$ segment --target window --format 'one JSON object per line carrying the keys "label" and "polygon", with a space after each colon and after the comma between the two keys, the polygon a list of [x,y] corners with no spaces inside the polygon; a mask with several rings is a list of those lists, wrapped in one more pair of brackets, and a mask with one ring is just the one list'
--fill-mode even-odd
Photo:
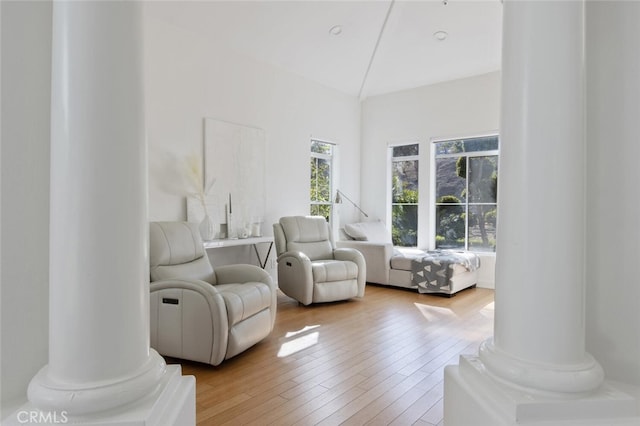
{"label": "window", "polygon": [[498,173],[498,135],[483,137],[441,141],[435,142],[435,248],[449,248],[488,252],[494,252],[496,247],[497,181]]}
{"label": "window", "polygon": [[419,144],[411,144],[391,147],[392,153],[391,163],[392,217],[392,238],[394,246],[404,246],[413,247],[417,246],[418,214],[418,180]]}
{"label": "window", "polygon": [[329,221],[331,213],[333,188],[332,187],[332,173],[334,149],[334,145],[329,143],[313,140],[312,139],[311,144],[310,179],[310,215],[316,215],[323,216]]}

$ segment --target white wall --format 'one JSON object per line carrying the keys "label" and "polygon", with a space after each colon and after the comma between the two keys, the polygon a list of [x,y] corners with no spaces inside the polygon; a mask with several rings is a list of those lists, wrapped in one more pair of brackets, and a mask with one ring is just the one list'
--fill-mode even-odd
{"label": "white wall", "polygon": [[587,2],[587,132],[588,136],[587,217],[587,246],[586,337],[587,349],[603,366],[608,378],[640,386],[640,275],[638,271],[640,244],[638,228],[640,215],[640,200],[638,188],[638,162],[640,158],[640,145],[637,140],[640,133],[640,31],[640,2]]}
{"label": "white wall", "polygon": [[[171,25],[147,14],[145,18],[145,38],[146,108],[150,167],[149,200],[150,220],[186,220],[186,202],[180,186],[176,186],[175,161],[187,155],[199,155],[203,148],[203,119],[208,117],[264,129],[266,141],[266,202],[263,229],[263,235],[272,235],[272,224],[282,216],[309,214],[309,169],[311,136],[339,144],[339,160],[335,171],[340,179],[339,187],[349,194],[358,194],[360,185],[360,106],[356,97],[348,96],[274,67],[225,49],[224,40],[210,40],[183,28]],[[209,250],[213,265],[242,262],[257,263],[253,249],[248,247]],[[355,221],[358,215],[355,209],[340,206],[340,221],[345,223]],[[266,268],[275,279],[275,250],[273,250]]]}
{"label": "white wall", "polygon": [[1,1],[0,5],[1,15],[1,57],[2,123],[1,130],[2,146],[1,169],[1,297],[0,393],[1,408],[0,417],[4,416],[19,403],[24,401],[28,382],[46,362],[48,357],[49,181],[50,66],[51,28],[51,2],[15,2]]}
{"label": "white wall", "polygon": [[[203,137],[203,117],[209,117],[264,129],[266,136],[266,208],[264,234],[272,235],[271,225],[281,216],[296,214],[309,214],[309,176],[310,140],[311,136],[339,144],[340,156],[340,188],[356,197],[360,187],[360,107],[357,98],[345,95],[269,65],[258,62],[225,49],[223,40],[208,40],[187,30],[167,24],[147,15],[145,20],[147,113],[150,164],[150,219],[155,220],[186,220],[184,196],[170,189],[170,182],[165,181],[168,158],[201,152]],[[344,207],[342,213],[345,221],[351,221],[356,213]]]}
{"label": "white wall", "polygon": [[[431,154],[430,141],[434,138],[470,136],[498,131],[499,126],[500,94],[500,72],[493,73],[442,83],[370,98],[364,101],[362,107],[362,208],[375,218],[390,224],[389,180],[386,172],[388,168],[387,147],[391,144],[410,142],[420,142],[420,184],[419,199],[420,203],[418,239],[418,247],[428,247],[433,244],[429,207],[431,198],[430,177]],[[495,256],[483,255],[479,286],[493,287]]]}

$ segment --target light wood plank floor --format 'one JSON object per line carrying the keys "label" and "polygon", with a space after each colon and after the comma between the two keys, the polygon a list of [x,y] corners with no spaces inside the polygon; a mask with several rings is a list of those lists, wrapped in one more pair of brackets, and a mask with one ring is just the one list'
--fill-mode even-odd
{"label": "light wood plank floor", "polygon": [[364,299],[305,307],[280,293],[275,330],[271,336],[244,353],[216,367],[170,359],[169,363],[181,362],[184,374],[196,376],[197,425],[420,425],[443,425],[443,366],[458,363],[459,354],[477,353],[478,344],[492,334],[493,320],[493,291],[485,289],[468,289],[451,298],[423,295],[411,291],[368,285]]}

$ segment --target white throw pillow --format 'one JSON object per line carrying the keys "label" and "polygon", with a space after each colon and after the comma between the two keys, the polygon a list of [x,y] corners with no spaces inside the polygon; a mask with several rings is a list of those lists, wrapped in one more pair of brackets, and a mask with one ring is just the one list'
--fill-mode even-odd
{"label": "white throw pillow", "polygon": [[344,230],[347,235],[351,238],[355,240],[362,241],[366,241],[368,240],[367,236],[365,232],[362,228],[362,224],[358,223],[353,224],[349,224],[345,225]]}
{"label": "white throw pillow", "polygon": [[391,234],[386,229],[386,228],[382,222],[378,220],[378,221],[363,222],[345,225],[344,232],[351,238],[361,241],[367,241],[384,244],[391,243]]}

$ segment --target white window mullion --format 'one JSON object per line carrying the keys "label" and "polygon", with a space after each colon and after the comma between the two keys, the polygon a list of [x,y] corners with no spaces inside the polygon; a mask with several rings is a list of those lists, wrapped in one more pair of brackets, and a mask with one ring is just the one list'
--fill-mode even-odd
{"label": "white window mullion", "polygon": [[[497,211],[497,199],[492,202],[477,202],[487,200],[487,193],[478,193],[475,202],[471,202],[472,195],[471,188],[472,159],[484,156],[487,160],[472,161],[474,165],[482,167],[493,165],[493,173],[498,173],[497,159],[499,155],[497,134],[471,138],[444,140],[434,140],[432,166],[434,170],[434,188],[432,200],[435,211],[432,219],[433,239],[435,248],[463,248],[467,250],[495,251],[495,220],[486,220],[486,214],[485,209],[477,206],[493,206]],[[456,184],[456,170],[451,168],[456,166],[456,159],[463,159],[466,166],[465,181]],[[485,181],[486,176],[482,176],[483,181],[478,181],[480,191],[491,190],[492,181]],[[438,203],[440,197],[447,197],[451,202],[455,198],[460,200],[461,204],[453,203]],[[482,242],[478,245],[473,238],[480,233]],[[438,164],[448,170],[442,174],[442,168],[438,170]],[[472,211],[477,224],[471,220]],[[459,216],[460,214],[464,214],[464,221]],[[462,191],[464,191],[464,202],[462,198]],[[491,194],[489,200],[496,195]],[[459,205],[459,211],[455,208]],[[459,240],[464,237],[464,241]]]}

